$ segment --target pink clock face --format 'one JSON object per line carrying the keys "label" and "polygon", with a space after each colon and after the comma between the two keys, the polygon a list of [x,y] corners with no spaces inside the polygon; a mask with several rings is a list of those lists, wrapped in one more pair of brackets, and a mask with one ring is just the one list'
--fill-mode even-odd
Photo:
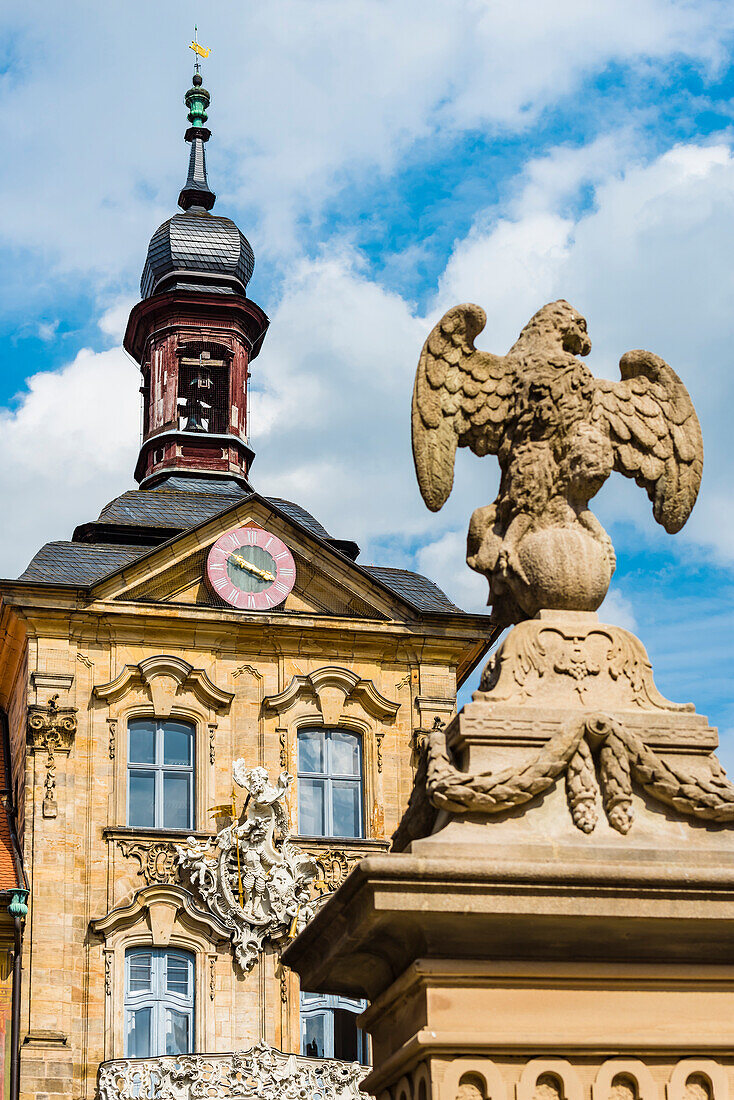
{"label": "pink clock face", "polygon": [[212,547],[207,558],[207,578],[213,590],[231,606],[244,610],[268,610],[282,603],[293,588],[295,581],[295,564],[290,549],[276,536],[258,527],[243,527],[222,535]]}

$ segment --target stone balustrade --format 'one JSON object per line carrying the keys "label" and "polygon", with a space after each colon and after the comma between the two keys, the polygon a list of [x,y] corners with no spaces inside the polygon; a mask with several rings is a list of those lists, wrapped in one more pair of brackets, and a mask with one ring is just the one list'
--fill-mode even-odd
{"label": "stone balustrade", "polygon": [[358,1087],[368,1072],[367,1067],[335,1060],[304,1057],[284,1053],[261,1041],[249,1050],[220,1054],[197,1054],[141,1059],[118,1059],[104,1062],[98,1067],[97,1100],[232,1100],[365,1100],[370,1098]]}

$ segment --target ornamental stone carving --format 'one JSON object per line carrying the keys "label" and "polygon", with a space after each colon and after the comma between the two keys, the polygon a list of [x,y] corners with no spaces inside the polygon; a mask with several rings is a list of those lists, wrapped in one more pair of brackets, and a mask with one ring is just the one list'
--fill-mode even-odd
{"label": "ornamental stone carving", "polygon": [[116,678],[106,684],[94,686],[94,696],[112,703],[133,688],[143,686],[149,691],[155,717],[164,718],[169,716],[177,696],[186,691],[192,692],[201,703],[213,711],[228,709],[234,697],[233,693],[223,690],[212,682],[205,670],[196,668],[184,659],[170,655],[157,655],[145,659],[134,665],[126,665]]}
{"label": "ornamental stone carving", "polygon": [[145,841],[118,839],[117,844],[124,857],[133,857],[139,864],[138,875],[144,878],[146,884],[150,885],[155,883],[172,884],[178,881],[178,875],[176,861],[176,852],[173,843],[166,841]]}
{"label": "ornamental stone carving", "polygon": [[358,1087],[369,1070],[359,1064],[327,1059],[314,1059],[283,1053],[261,1040],[252,1049],[225,1054],[206,1054],[162,1057],[154,1059],[117,1060],[102,1063],[98,1071],[97,1100],[202,1100],[260,1100],[271,1097],[286,1100],[317,1096],[322,1100],[370,1100]]}
{"label": "ornamental stone carving", "polygon": [[245,808],[237,821],[221,830],[218,836],[201,841],[189,836],[187,845],[176,845],[177,863],[181,874],[190,884],[192,891],[229,930],[236,962],[244,974],[251,970],[260,952],[268,946],[277,948],[303,928],[313,914],[310,898],[311,886],[318,873],[317,864],[290,839],[283,800],[293,778],[283,771],[276,784],[271,784],[263,767],[248,768],[244,760],[239,758],[233,765],[234,781],[248,792]]}
{"label": "ornamental stone carving", "polygon": [[44,795],[42,811],[44,817],[56,817],[58,812],[56,793],[56,754],[69,754],[77,732],[77,707],[58,707],[59,694],[55,693],[45,705],[33,704],[28,706],[27,729],[27,739],[33,753],[46,752],[44,787]]}
{"label": "ornamental stone carving", "polygon": [[[620,360],[621,382],[595,379],[579,358],[591,350],[586,321],[566,300],[541,307],[504,357],[478,350],[473,343],[487,321],[483,309],[468,303],[449,310],[430,333],[420,356],[414,388],[412,421],[415,467],[422,495],[430,510],[440,510],[451,492],[456,447],[469,447],[477,456],[497,455],[502,473],[496,502],[474,511],[469,527],[467,564],[488,578],[493,620],[503,627],[534,616],[541,609],[595,611],[604,599],[616,564],[612,542],[587,504],[615,469],[647,490],[656,520],[671,534],[681,529],[693,508],[700,484],[703,461],[701,431],[689,394],[677,374],[658,356],[643,350],[628,351]],[[588,665],[582,676],[594,674]]]}
{"label": "ornamental stone carving", "polygon": [[294,706],[300,698],[309,696],[316,699],[325,726],[338,726],[349,710],[355,706],[381,721],[393,721],[401,704],[388,699],[380,693],[371,680],[363,679],[351,670],[336,666],[325,666],[306,675],[295,675],[286,689],[278,694],[264,697],[264,705],[280,714]]}

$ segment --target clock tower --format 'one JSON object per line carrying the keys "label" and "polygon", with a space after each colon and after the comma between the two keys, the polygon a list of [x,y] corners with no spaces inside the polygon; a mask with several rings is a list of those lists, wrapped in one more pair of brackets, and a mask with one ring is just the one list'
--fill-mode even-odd
{"label": "clock tower", "polygon": [[254,454],[248,443],[247,412],[249,365],[258,354],[268,326],[268,318],[245,292],[254,268],[253,247],[231,219],[211,214],[216,198],[207,181],[206,144],[212,134],[205,124],[210,97],[198,72],[185,96],[189,125],[184,138],[190,145],[188,176],[177,200],[181,211],[158,227],[150,242],[141,281],[141,300],[131,312],[123,344],[140,366],[142,374],[143,415],[142,444],[134,475],[142,488],[153,487],[171,473],[233,479],[247,488],[247,476]]}

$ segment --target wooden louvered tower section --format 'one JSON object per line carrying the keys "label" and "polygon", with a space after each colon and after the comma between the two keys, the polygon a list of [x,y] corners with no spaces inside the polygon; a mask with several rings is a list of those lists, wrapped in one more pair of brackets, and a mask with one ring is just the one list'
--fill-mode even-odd
{"label": "wooden louvered tower section", "polygon": [[173,471],[237,479],[245,484],[254,453],[248,444],[247,407],[249,365],[258,353],[269,322],[264,312],[247,296],[246,289],[254,267],[254,250],[232,220],[209,213],[216,200],[206,178],[205,146],[211,132],[204,126],[209,97],[197,73],[186,96],[190,125],[185,136],[191,147],[189,174],[178,199],[182,212],[167,220],[152,236],[141,281],[142,301],[133,307],[123,345],[141,366],[143,405],[142,444],[134,476],[140,485],[148,488]]}

